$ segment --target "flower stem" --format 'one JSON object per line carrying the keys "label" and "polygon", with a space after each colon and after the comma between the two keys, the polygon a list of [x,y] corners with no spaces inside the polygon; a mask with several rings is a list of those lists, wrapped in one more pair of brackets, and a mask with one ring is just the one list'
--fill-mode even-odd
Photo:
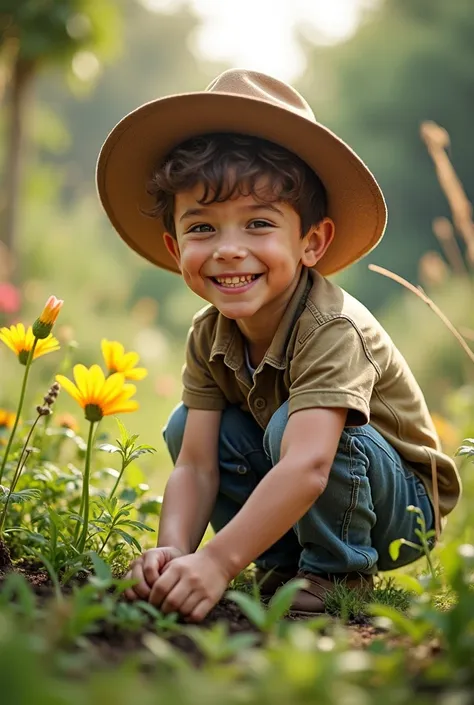
{"label": "flower stem", "polygon": [[0,519],[0,537],[2,536],[7,513],[11,498],[20,475],[27,460],[32,450],[27,450],[22,456],[24,455],[24,459],[23,463],[19,465],[17,469],[10,489],[4,505]]}
{"label": "flower stem", "polygon": [[38,340],[39,339],[35,338],[31,349],[28,356],[25,368],[18,407],[14,423],[10,435],[0,469],[0,484],[2,483],[3,475],[7,461],[18,425],[24,401],[28,377],[35,350]]}
{"label": "flower stem", "polygon": [[118,486],[121,480],[127,465],[123,460],[122,462],[122,466],[118,476],[111,491],[109,496],[109,500],[111,500],[114,496]]}
{"label": "flower stem", "polygon": [[88,437],[84,472],[81,505],[81,513],[83,520],[82,531],[76,547],[79,553],[83,553],[87,538],[89,519],[89,498],[90,469],[91,461],[91,453],[93,444],[94,430],[95,422],[90,422],[89,433]]}

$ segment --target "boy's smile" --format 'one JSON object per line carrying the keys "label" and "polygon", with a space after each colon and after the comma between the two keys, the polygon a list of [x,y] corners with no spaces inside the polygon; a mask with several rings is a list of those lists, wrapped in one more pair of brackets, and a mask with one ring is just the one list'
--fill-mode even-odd
{"label": "boy's smile", "polygon": [[[330,244],[333,231],[333,223],[328,218],[302,239],[300,217],[291,205],[279,201],[263,202],[252,195],[238,195],[228,200],[203,205],[198,202],[204,193],[201,185],[190,190],[178,193],[175,198],[175,219],[177,239],[165,233],[165,244],[180,266],[185,282],[195,293],[215,306],[224,316],[236,320],[243,333],[251,340],[266,331],[271,338],[284,310],[298,283],[302,266],[313,266]],[[327,221],[329,225],[321,236],[321,225]]]}

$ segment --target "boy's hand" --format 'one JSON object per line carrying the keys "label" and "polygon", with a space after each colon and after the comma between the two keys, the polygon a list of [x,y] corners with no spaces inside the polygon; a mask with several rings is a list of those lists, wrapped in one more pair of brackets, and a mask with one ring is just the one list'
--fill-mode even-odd
{"label": "boy's hand", "polygon": [[131,563],[130,569],[124,579],[135,579],[139,581],[136,585],[127,589],[124,594],[127,599],[132,601],[137,599],[148,600],[153,586],[158,579],[165,566],[171,561],[180,557],[184,554],[180,550],[174,547],[165,547],[161,548],[156,548],[145,551],[142,555]]}
{"label": "boy's hand", "polygon": [[223,595],[228,586],[229,578],[220,564],[203,549],[196,553],[177,558],[168,564],[163,572],[153,586],[149,599],[149,602],[160,608],[163,613],[178,612],[190,622],[198,622],[202,621]]}

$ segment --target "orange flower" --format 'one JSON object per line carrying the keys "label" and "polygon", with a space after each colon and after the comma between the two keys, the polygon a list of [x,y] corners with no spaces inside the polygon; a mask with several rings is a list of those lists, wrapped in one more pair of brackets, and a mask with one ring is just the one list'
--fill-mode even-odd
{"label": "orange flower", "polygon": [[2,437],[6,432],[13,427],[15,421],[16,415],[15,413],[0,408],[0,445],[4,445],[6,442]]}
{"label": "orange flower", "polygon": [[69,429],[77,433],[79,429],[79,424],[76,418],[70,413],[65,412],[55,417],[55,422],[58,427]]}
{"label": "orange flower", "polygon": [[110,373],[118,372],[123,374],[126,379],[137,381],[143,379],[148,374],[146,368],[139,368],[135,367],[139,360],[139,355],[135,352],[131,352],[125,353],[124,346],[120,343],[116,341],[110,341],[103,339],[101,343],[101,347],[106,367]]}
{"label": "orange flower", "polygon": [[[4,327],[0,329],[0,340],[4,342],[18,357],[21,364],[26,365],[29,353],[33,345],[35,339],[31,325],[26,331],[23,323],[10,326],[10,328]],[[38,340],[33,355],[33,361],[46,354],[59,350],[59,343],[50,333],[45,339]]]}
{"label": "orange flower", "polygon": [[136,392],[136,387],[131,384],[125,384],[125,378],[123,374],[117,373],[112,374],[106,379],[102,370],[98,365],[92,365],[89,369],[81,364],[76,364],[73,369],[75,384],[70,380],[62,375],[56,375],[56,379],[61,385],[80,405],[84,410],[86,419],[91,422],[99,421],[105,416],[138,410],[138,402],[129,398]]}
{"label": "orange flower", "polygon": [[64,301],[58,299],[54,296],[50,296],[46,303],[42,312],[38,319],[34,323],[32,329],[35,337],[41,339],[47,338],[50,333],[63,305]]}
{"label": "orange flower", "polygon": [[13,426],[16,417],[15,413],[0,408],[0,429],[11,429]]}

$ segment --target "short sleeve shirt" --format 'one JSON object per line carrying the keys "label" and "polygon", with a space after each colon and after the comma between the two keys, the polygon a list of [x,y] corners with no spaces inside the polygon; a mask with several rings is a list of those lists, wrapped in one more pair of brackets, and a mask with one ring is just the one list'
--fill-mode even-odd
{"label": "short sleeve shirt", "polygon": [[183,403],[190,408],[223,410],[229,405],[237,405],[252,416],[264,430],[277,409],[288,400],[290,415],[300,410],[314,408],[344,408],[348,409],[347,426],[370,423],[398,452],[421,478],[432,496],[432,459],[436,460],[440,512],[443,517],[453,509],[460,495],[460,481],[454,461],[443,453],[422,393],[407,363],[379,322],[362,304],[342,289],[313,270],[305,268],[297,288],[288,304],[272,342],[254,374],[250,375],[245,356],[245,342],[235,321],[226,318],[212,305],[196,314],[187,340],[186,361],[183,373]]}

